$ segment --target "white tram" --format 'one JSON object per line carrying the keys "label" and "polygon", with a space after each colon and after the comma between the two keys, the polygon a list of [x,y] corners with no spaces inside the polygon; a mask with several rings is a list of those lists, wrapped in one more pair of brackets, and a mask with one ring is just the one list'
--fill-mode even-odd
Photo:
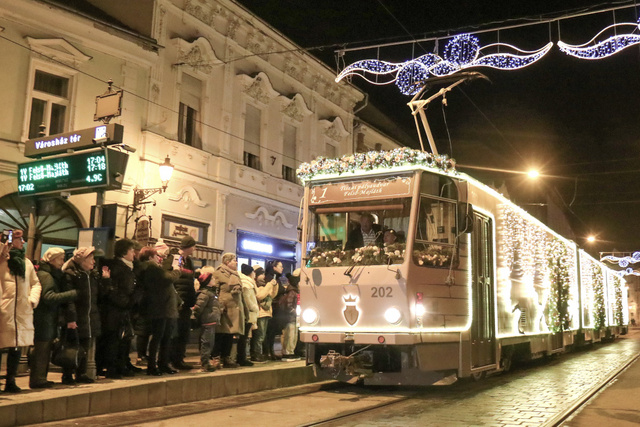
{"label": "white tram", "polygon": [[[298,172],[305,185],[302,227],[303,261],[300,289],[300,333],[307,347],[307,362],[314,365],[317,377],[349,381],[364,380],[365,384],[444,384],[463,377],[482,378],[487,372],[507,370],[515,358],[530,359],[563,351],[572,346],[608,339],[625,332],[628,321],[627,294],[624,279],[489,187],[455,170],[455,164],[446,158],[404,148],[388,152],[372,152],[335,159],[320,159],[301,166]],[[371,213],[378,228],[395,230],[397,241],[345,250],[350,231],[360,227],[360,216]]]}

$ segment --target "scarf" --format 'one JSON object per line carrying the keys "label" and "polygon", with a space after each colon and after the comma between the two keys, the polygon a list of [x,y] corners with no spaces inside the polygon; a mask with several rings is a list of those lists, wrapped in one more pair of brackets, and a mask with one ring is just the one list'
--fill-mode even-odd
{"label": "scarf", "polygon": [[23,249],[12,248],[10,251],[10,258],[8,261],[8,266],[10,271],[12,275],[21,277],[25,279],[25,250]]}
{"label": "scarf", "polygon": [[123,258],[119,258],[120,260],[132,270],[133,270],[134,267],[133,262],[127,260]]}

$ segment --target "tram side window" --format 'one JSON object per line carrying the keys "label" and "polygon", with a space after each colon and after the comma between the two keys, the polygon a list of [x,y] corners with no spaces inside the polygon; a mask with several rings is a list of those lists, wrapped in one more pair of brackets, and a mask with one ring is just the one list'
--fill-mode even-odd
{"label": "tram side window", "polygon": [[454,251],[456,234],[456,203],[447,201],[428,198],[430,197],[421,197],[415,240],[413,255],[414,262],[418,265],[428,267],[449,267],[452,260]]}

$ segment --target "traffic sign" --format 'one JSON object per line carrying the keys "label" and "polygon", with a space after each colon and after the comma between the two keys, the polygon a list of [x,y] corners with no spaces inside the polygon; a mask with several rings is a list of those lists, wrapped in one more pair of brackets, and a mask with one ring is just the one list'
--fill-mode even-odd
{"label": "traffic sign", "polygon": [[115,124],[107,124],[80,130],[30,139],[25,142],[25,157],[38,158],[58,154],[65,153],[69,150],[81,150],[101,147],[108,145],[119,144],[123,142],[123,125]]}
{"label": "traffic sign", "polygon": [[66,192],[73,194],[92,192],[98,190],[112,190],[121,189],[129,154],[112,149],[102,148],[102,149],[73,154],[25,163],[18,165],[18,195],[22,196]]}

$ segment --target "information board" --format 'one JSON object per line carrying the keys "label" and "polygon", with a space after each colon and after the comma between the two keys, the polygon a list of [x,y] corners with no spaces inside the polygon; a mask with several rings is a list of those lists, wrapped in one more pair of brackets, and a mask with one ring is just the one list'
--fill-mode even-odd
{"label": "information board", "polygon": [[18,168],[18,192],[19,196],[53,193],[65,191],[75,194],[94,191],[99,189],[110,190],[121,188],[128,158],[128,154],[114,150],[105,148],[99,150],[95,150],[20,164]]}

